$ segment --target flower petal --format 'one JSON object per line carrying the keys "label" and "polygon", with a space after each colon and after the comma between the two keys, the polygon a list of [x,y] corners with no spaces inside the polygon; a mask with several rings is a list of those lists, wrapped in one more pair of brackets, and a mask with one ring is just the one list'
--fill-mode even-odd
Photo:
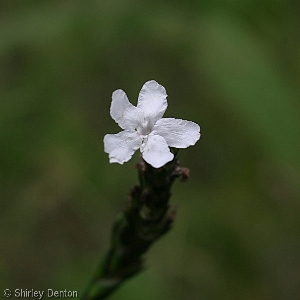
{"label": "flower petal", "polygon": [[152,80],[145,83],[142,88],[139,94],[137,107],[143,111],[145,119],[149,120],[154,124],[158,119],[162,118],[163,115],[167,107],[167,96],[166,91],[164,87],[153,80]]}
{"label": "flower petal", "polygon": [[141,141],[140,137],[136,132],[122,131],[117,134],[106,134],[104,137],[104,151],[109,154],[110,163],[117,163],[122,164],[130,159],[136,150],[140,147]]}
{"label": "flower petal", "polygon": [[154,126],[154,130],[153,133],[157,134],[163,137],[167,141],[168,146],[178,148],[187,148],[187,147],[195,144],[199,140],[200,136],[200,126],[192,121],[188,121],[179,119],[169,118],[165,118],[158,120]]}
{"label": "flower petal", "polygon": [[166,142],[162,136],[150,134],[142,150],[142,155],[145,161],[155,168],[159,168],[163,166],[168,162],[172,160],[174,156],[170,151]]}
{"label": "flower petal", "polygon": [[143,119],[143,115],[141,111],[136,107],[131,104],[128,99],[126,94],[123,90],[119,89],[115,91],[114,91],[112,95],[112,100],[111,104],[110,111],[111,116],[119,126],[123,129],[129,129],[127,130],[134,129]]}

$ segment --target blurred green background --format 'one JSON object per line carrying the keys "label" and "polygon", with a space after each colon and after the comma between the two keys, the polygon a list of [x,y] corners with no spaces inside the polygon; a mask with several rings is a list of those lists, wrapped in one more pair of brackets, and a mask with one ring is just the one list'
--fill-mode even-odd
{"label": "blurred green background", "polygon": [[172,231],[153,246],[147,256],[146,271],[123,286],[110,299],[176,300],[251,299],[299,299],[300,291],[300,98],[300,5],[298,1],[236,0],[139,1],[135,0],[37,1],[10,0],[0,2],[0,190],[1,196],[0,225],[0,268],[1,288],[80,290],[85,286],[108,247],[111,225],[117,213],[123,209],[128,191],[137,182],[135,166],[139,154],[123,166],[108,163],[108,157],[103,150],[103,136],[107,133],[116,133],[121,130],[109,116],[111,93],[118,88],[124,89],[134,105],[141,87],[147,80],[154,79],[167,88],[169,107],[165,116],[192,120],[201,125],[201,139],[195,146],[179,152],[182,165],[191,168],[191,179],[186,183],[176,183],[173,189],[172,203],[178,207],[178,215]]}

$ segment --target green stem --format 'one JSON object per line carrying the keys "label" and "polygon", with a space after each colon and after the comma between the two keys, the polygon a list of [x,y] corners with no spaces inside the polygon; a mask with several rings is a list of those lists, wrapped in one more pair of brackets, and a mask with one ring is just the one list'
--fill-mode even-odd
{"label": "green stem", "polygon": [[112,230],[111,245],[102,263],[99,267],[95,275],[81,296],[80,300],[97,300],[104,299],[129,278],[137,274],[144,269],[144,261],[143,256],[155,241],[170,229],[175,216],[175,210],[169,206],[170,190],[175,178],[180,177],[184,180],[188,177],[188,170],[180,167],[176,158],[161,168],[157,169],[149,165],[142,158],[137,166],[140,184],[133,188],[129,197],[128,205],[124,212],[119,215],[115,222]]}

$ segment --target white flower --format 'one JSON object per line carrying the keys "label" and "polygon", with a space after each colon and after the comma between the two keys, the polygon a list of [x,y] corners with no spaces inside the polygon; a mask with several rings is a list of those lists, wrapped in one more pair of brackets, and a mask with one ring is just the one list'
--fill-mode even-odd
{"label": "white flower", "polygon": [[193,122],[179,119],[169,118],[162,118],[167,106],[167,96],[165,88],[152,79],[144,84],[139,94],[137,107],[133,106],[129,101],[124,91],[119,89],[112,93],[112,101],[110,109],[110,115],[123,130],[117,134],[106,134],[104,137],[104,151],[109,154],[110,163],[117,163],[122,164],[130,159],[136,150],[140,149],[143,159],[155,168],[160,168],[173,159],[174,155],[170,151],[169,147],[182,148],[186,148],[196,143],[200,137],[200,126]]}

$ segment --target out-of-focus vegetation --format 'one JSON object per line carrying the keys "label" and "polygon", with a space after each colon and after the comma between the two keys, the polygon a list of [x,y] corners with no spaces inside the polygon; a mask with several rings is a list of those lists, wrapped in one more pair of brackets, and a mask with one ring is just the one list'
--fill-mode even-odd
{"label": "out-of-focus vegetation", "polygon": [[102,144],[104,133],[116,133],[120,130],[108,114],[112,92],[119,88],[124,89],[132,103],[136,103],[138,92],[147,80],[154,79],[167,88],[169,108],[164,116],[192,120],[201,125],[202,137],[196,146],[180,151],[181,164],[191,169],[191,179],[185,184],[175,183],[171,202],[179,207],[174,229],[153,247],[147,257],[148,270],[122,287],[111,299],[175,300],[188,299],[250,299],[299,299],[300,289],[300,105],[299,101],[300,63],[300,4],[296,1],[211,0],[165,1],[110,0],[64,1],[25,1],[9,0],[0,3],[0,191],[1,195],[0,230],[0,266],[1,288],[81,290],[90,278],[108,246],[111,225],[116,215],[125,205],[126,194],[137,181],[135,166],[139,154],[123,166],[109,163]]}

